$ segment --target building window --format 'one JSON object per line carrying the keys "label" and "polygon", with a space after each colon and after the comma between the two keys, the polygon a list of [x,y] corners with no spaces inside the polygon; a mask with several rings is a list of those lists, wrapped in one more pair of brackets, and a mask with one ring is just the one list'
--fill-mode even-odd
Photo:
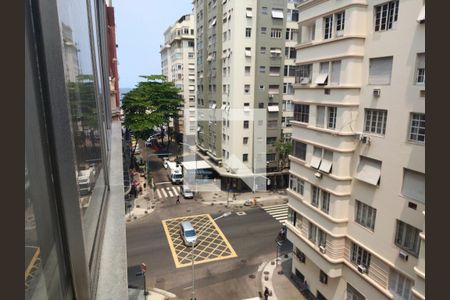
{"label": "building window", "polygon": [[425,53],[419,53],[418,55],[417,53],[416,66],[416,74],[415,79],[416,84],[425,84]]}
{"label": "building window", "polygon": [[296,49],[292,47],[286,47],[285,50],[285,55],[286,59],[295,59],[296,57]]}
{"label": "building window", "polygon": [[395,299],[408,300],[410,299],[411,291],[411,289],[413,285],[413,281],[408,278],[397,271],[393,269],[390,269],[389,280],[389,290],[395,295],[396,295]]}
{"label": "building window", "polygon": [[311,81],[311,74],[312,64],[308,64],[306,65],[302,65],[296,66],[295,73],[295,83],[305,84],[309,84]]}
{"label": "building window", "polygon": [[320,269],[320,274],[319,279],[321,283],[327,284],[328,277],[326,273],[321,270]]}
{"label": "building window", "polygon": [[250,38],[251,36],[251,28],[247,27],[245,30],[245,36],[246,38]]}
{"label": "building window", "polygon": [[324,213],[328,214],[329,213],[330,199],[330,193],[327,192],[322,190],[322,198],[321,209]]}
{"label": "building window", "polygon": [[298,104],[294,104],[294,120],[297,121],[304,123],[308,123],[309,121],[309,105]]}
{"label": "building window", "polygon": [[365,156],[360,156],[360,160],[357,169],[355,178],[362,181],[370,184],[376,186],[380,185],[381,175],[381,170],[382,162]]}
{"label": "building window", "polygon": [[271,38],[281,39],[282,37],[282,29],[274,28],[272,28],[271,31]]}
{"label": "building window", "polygon": [[345,23],[345,11],[343,11],[335,14],[336,20],[336,36],[342,36],[342,33],[344,29]]}
{"label": "building window", "polygon": [[409,140],[412,141],[421,143],[425,143],[425,114],[421,113],[411,113],[410,117],[409,136]]}
{"label": "building window", "polygon": [[319,206],[320,198],[320,188],[319,188],[315,186],[311,186],[312,190],[311,203],[314,207],[318,207]]}
{"label": "building window", "polygon": [[335,129],[336,127],[336,123],[337,107],[327,107],[327,120],[328,120],[327,124],[327,128],[330,129]]}
{"label": "building window", "polygon": [[385,135],[386,129],[387,114],[387,110],[369,109],[365,109],[365,127],[364,131],[369,133],[373,133],[383,135]]}
{"label": "building window", "polygon": [[272,11],[272,18],[277,19],[282,19],[284,18],[283,9],[273,8]]}
{"label": "building window", "polygon": [[294,94],[294,88],[292,84],[293,83],[283,83],[283,94],[287,94],[292,95]]}
{"label": "building window", "polygon": [[398,18],[399,0],[394,0],[380,5],[374,6],[375,18],[375,31],[386,31],[392,29],[394,25]]}
{"label": "building window", "polygon": [[243,140],[243,144],[246,144],[244,145],[248,144],[248,137],[244,137]]}
{"label": "building window", "polygon": [[310,162],[310,166],[313,168],[318,169],[326,173],[331,173],[332,166],[333,160],[333,152],[328,150],[326,150],[316,146],[314,146],[313,156],[312,157]]}
{"label": "building window", "polygon": [[294,252],[295,256],[299,259],[300,262],[305,263],[305,259],[306,257],[304,253],[297,248],[295,246],[295,250]]}
{"label": "building window", "polygon": [[292,10],[288,9],[287,17],[287,21],[298,22],[299,18],[299,11],[294,9],[295,10]]}
{"label": "building window", "polygon": [[284,68],[284,76],[288,76],[293,77],[295,76],[295,69],[296,69],[294,65],[285,65]]}
{"label": "building window", "polygon": [[251,67],[249,66],[245,66],[245,75],[248,76],[249,76],[251,71]]}
{"label": "building window", "polygon": [[260,47],[260,54],[265,54],[266,52],[266,47]]}
{"label": "building window", "polygon": [[307,144],[297,141],[294,140],[293,143],[293,156],[302,160],[305,160],[306,156],[306,152]]}
{"label": "building window", "polygon": [[248,161],[248,154],[243,154],[242,161],[243,159],[243,163],[244,162]]}
{"label": "building window", "polygon": [[328,39],[332,37],[333,21],[333,15],[329,15],[331,16],[324,17],[323,21],[324,23],[324,39]]}
{"label": "building window", "polygon": [[391,55],[390,57],[372,58],[369,61],[369,73],[368,84],[373,85],[389,85],[391,80],[393,58]]}
{"label": "building window", "polygon": [[358,291],[354,288],[348,283],[347,282],[346,296],[345,300],[366,300],[366,298]]}
{"label": "building window", "polygon": [[276,159],[276,154],[274,153],[269,153],[267,154],[266,155],[266,160],[267,162],[271,161],[275,161]]}
{"label": "building window", "polygon": [[252,8],[246,8],[246,17],[248,18],[252,18]]}
{"label": "building window", "polygon": [[248,84],[244,85],[244,92],[245,94],[249,94],[250,92],[250,86],[251,85]]}
{"label": "building window", "polygon": [[289,187],[292,191],[299,193],[301,195],[305,194],[304,193],[304,181],[290,174]]}
{"label": "building window", "polygon": [[268,8],[266,7],[261,7],[261,14],[266,15],[268,14]]}
{"label": "building window", "polygon": [[315,244],[317,239],[317,226],[314,224],[310,222],[309,221],[308,232],[308,239]]}
{"label": "building window", "polygon": [[278,120],[268,120],[267,123],[267,127],[270,128],[274,128],[278,127]]}
{"label": "building window", "polygon": [[374,231],[376,216],[376,209],[357,200],[355,200],[355,222],[365,227]]}
{"label": "building window", "polygon": [[264,66],[260,66],[259,69],[260,74],[261,73],[265,73],[265,71],[266,67]]}
{"label": "building window", "polygon": [[249,121],[247,120],[245,121],[243,121],[243,127],[244,129],[248,129],[249,127]]}
{"label": "building window", "polygon": [[403,171],[403,175],[402,194],[407,197],[413,199],[422,203],[425,203],[425,174],[408,169],[404,168]]}
{"label": "building window", "polygon": [[371,255],[369,252],[359,245],[353,242],[352,243],[351,255],[350,259],[353,264],[357,265],[361,265],[365,267],[368,271],[370,265]]}
{"label": "building window", "polygon": [[340,60],[338,61],[332,61],[331,64],[331,68],[330,81],[330,85],[339,85],[340,83],[340,76],[341,66],[341,62]]}
{"label": "building window", "polygon": [[261,27],[261,34],[266,34],[267,32],[267,27]]}
{"label": "building window", "polygon": [[417,257],[419,253],[420,241],[419,233],[422,231],[410,225],[399,220],[397,220],[396,229],[395,240],[395,244],[400,248],[408,252]]}
{"label": "building window", "polygon": [[272,76],[280,76],[280,72],[281,70],[279,66],[275,67],[276,66],[271,66],[269,69],[269,75]]}
{"label": "building window", "polygon": [[289,28],[288,29],[287,27],[285,36],[286,40],[297,41],[297,37],[298,31],[297,29]]}

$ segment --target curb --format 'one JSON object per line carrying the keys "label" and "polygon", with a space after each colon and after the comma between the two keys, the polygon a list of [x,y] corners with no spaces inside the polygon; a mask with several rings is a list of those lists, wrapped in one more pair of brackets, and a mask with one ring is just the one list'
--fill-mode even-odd
{"label": "curb", "polygon": [[169,298],[174,298],[178,297],[174,294],[170,292],[156,288],[154,288],[150,290],[153,291],[162,295]]}

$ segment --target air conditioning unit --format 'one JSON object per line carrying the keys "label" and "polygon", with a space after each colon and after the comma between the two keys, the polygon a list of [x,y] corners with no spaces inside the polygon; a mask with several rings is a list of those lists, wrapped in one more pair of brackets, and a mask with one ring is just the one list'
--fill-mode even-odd
{"label": "air conditioning unit", "polygon": [[402,251],[399,252],[399,257],[404,260],[407,261],[408,259],[408,254],[406,252]]}
{"label": "air conditioning unit", "polygon": [[322,177],[322,173],[318,172],[315,172],[314,175],[315,177],[320,178]]}
{"label": "air conditioning unit", "polygon": [[368,135],[360,134],[359,140],[360,140],[362,144],[370,144],[370,137]]}
{"label": "air conditioning unit", "polygon": [[323,254],[327,253],[326,252],[326,247],[324,246],[319,246],[320,252]]}
{"label": "air conditioning unit", "polygon": [[304,78],[300,78],[300,84],[305,85],[305,84],[309,84],[310,82],[310,78],[308,77],[302,77]]}
{"label": "air conditioning unit", "polygon": [[374,89],[373,92],[373,96],[376,97],[380,97],[381,93],[381,89]]}
{"label": "air conditioning unit", "polygon": [[367,269],[366,267],[362,265],[358,265],[357,268],[360,273],[367,273]]}

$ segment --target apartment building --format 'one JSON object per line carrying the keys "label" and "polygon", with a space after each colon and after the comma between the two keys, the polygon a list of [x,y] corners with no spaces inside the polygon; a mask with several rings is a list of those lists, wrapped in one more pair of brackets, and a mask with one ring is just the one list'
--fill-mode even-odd
{"label": "apartment building", "polygon": [[109,71],[114,68],[108,55],[111,35],[106,31],[111,12],[102,1],[90,1],[81,6],[79,1],[71,0],[25,2],[25,102],[25,200],[25,244],[24,250],[25,272],[24,299],[128,299],[128,290],[123,171],[128,169],[128,165],[123,168],[122,133],[120,120],[112,117],[112,105],[118,104],[110,92]]}
{"label": "apartment building", "polygon": [[317,299],[425,299],[425,26],[425,9],[423,0],[327,0],[306,0],[298,3],[300,36],[297,51],[295,78],[294,114],[292,138],[294,149],[290,159],[288,238],[293,245],[292,276]]}
{"label": "apartment building", "polygon": [[214,118],[202,118],[200,113],[197,131],[197,146],[200,151],[222,178],[222,187],[235,190],[255,190],[269,188],[278,182],[278,188],[282,183],[281,176],[287,184],[287,176],[279,168],[279,157],[275,150],[274,142],[290,135],[289,121],[293,116],[292,108],[294,76],[294,67],[298,12],[293,5],[298,1],[256,0],[237,1],[233,0],[194,0],[194,11],[196,15],[197,43],[197,108],[208,116],[208,110],[214,110]]}
{"label": "apartment building", "polygon": [[176,132],[183,134],[185,138],[194,136],[196,131],[195,108],[196,72],[195,49],[195,22],[194,15],[189,14],[183,16],[178,20],[164,32],[164,44],[160,48],[162,74],[166,76],[169,81],[173,81],[178,88],[181,89],[181,95],[184,100],[184,108],[180,115],[178,122],[175,126]]}

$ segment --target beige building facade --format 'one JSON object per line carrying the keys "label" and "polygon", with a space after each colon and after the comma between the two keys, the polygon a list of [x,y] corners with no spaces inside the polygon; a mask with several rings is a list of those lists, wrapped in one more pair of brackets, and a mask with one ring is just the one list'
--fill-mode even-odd
{"label": "beige building facade", "polygon": [[184,108],[180,115],[178,131],[185,136],[191,136],[195,135],[196,123],[195,109],[196,101],[196,80],[195,76],[196,72],[195,45],[195,19],[193,14],[183,16],[178,20],[164,32],[164,45],[162,45],[160,50],[161,58],[161,66],[162,74],[166,76],[168,80],[174,82],[175,86],[181,89],[181,94],[184,100]]}
{"label": "beige building facade", "polygon": [[293,153],[290,157],[288,239],[294,244],[292,266],[293,277],[303,286],[306,280],[309,291],[318,299],[425,299],[425,26],[425,9],[423,0],[368,1],[364,0],[307,0],[299,2],[299,38],[297,46],[294,106],[292,129]]}

